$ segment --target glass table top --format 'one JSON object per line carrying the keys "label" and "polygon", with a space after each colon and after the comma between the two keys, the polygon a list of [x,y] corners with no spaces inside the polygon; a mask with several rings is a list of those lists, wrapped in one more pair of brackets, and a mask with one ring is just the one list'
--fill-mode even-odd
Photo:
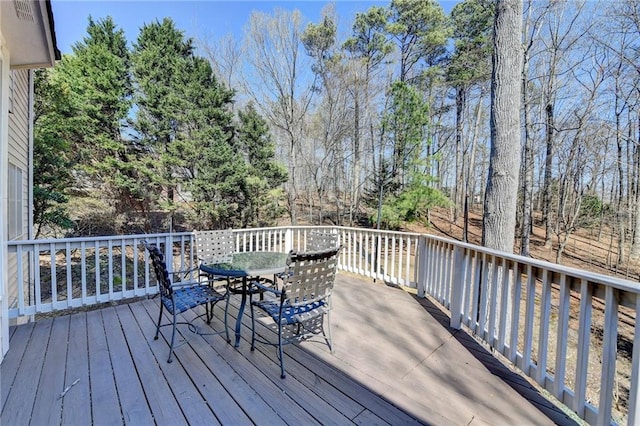
{"label": "glass table top", "polygon": [[286,267],[287,253],[271,252],[240,252],[234,253],[231,263],[203,264],[199,268],[206,273],[223,276],[255,276],[276,274],[284,271]]}

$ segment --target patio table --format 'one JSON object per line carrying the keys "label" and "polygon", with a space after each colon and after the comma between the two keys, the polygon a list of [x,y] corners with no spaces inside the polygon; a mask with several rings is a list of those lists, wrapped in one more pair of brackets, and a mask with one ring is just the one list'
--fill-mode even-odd
{"label": "patio table", "polygon": [[286,267],[287,253],[272,252],[238,252],[233,254],[231,262],[227,263],[203,264],[199,267],[202,271],[208,274],[219,276],[242,278],[242,285],[240,289],[229,289],[234,293],[241,295],[241,302],[237,318],[235,329],[235,347],[239,347],[242,318],[246,303],[247,296],[249,291],[248,281],[248,277],[271,276],[285,271]]}

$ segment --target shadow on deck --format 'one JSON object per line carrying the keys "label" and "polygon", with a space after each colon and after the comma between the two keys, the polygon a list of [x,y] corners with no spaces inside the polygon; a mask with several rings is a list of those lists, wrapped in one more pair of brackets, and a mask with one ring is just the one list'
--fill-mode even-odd
{"label": "shadow on deck", "polygon": [[[158,300],[154,299],[63,316],[11,328],[11,347],[1,366],[2,425],[38,424],[170,424],[402,424],[473,425],[576,424],[521,376],[507,368],[465,332],[448,328],[448,315],[427,299],[417,299],[406,291],[341,273],[336,282],[332,315],[335,354],[330,354],[327,347],[310,341],[286,347],[287,379],[281,380],[275,347],[260,345],[251,353],[248,314],[244,319],[243,340],[237,350],[220,335],[200,336],[184,331],[187,342],[176,349],[174,362],[167,365],[168,345],[164,339],[153,340]],[[213,330],[223,330],[223,308],[216,306]],[[270,339],[274,337],[265,326],[258,330]],[[232,315],[234,323],[238,301],[234,299]]]}

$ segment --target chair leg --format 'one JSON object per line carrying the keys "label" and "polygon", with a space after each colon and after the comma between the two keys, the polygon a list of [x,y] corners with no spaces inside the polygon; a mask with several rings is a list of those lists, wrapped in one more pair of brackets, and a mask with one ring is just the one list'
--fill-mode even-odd
{"label": "chair leg", "polygon": [[278,331],[278,345],[280,362],[281,370],[281,378],[283,379],[286,377],[284,363],[283,343],[282,340],[282,330],[283,326],[281,322],[279,322]]}
{"label": "chair leg", "polygon": [[213,314],[214,303],[212,302],[208,302],[210,303],[205,303],[206,318],[206,322],[209,326],[210,325]]}
{"label": "chair leg", "polygon": [[[330,316],[330,311],[331,313],[330,309],[327,313],[327,327],[328,331],[325,335],[325,340],[326,340],[330,350],[330,353],[334,354],[334,349],[332,341],[331,325]],[[323,328],[323,335],[324,333],[324,326]]]}
{"label": "chair leg", "polygon": [[227,314],[230,298],[231,297],[227,294],[226,304],[225,309],[224,322],[225,332],[227,343],[230,343],[230,338],[227,325],[228,321],[227,318]]}
{"label": "chair leg", "polygon": [[174,310],[173,319],[172,335],[171,339],[169,357],[167,362],[170,363],[172,362],[172,357],[174,344],[176,329],[176,314]]}
{"label": "chair leg", "polygon": [[224,324],[227,342],[227,344],[231,342],[228,330],[228,311],[230,303],[230,297],[227,293],[225,307],[224,320]]}
{"label": "chair leg", "polygon": [[163,304],[161,300],[160,303],[160,311],[157,323],[155,337],[154,335],[154,340],[157,340],[159,336],[159,332],[160,326],[163,310]]}
{"label": "chair leg", "polygon": [[252,332],[251,343],[251,351],[255,351],[255,322],[254,307],[252,303],[252,296],[250,293],[249,298],[250,311],[251,319],[251,328]]}

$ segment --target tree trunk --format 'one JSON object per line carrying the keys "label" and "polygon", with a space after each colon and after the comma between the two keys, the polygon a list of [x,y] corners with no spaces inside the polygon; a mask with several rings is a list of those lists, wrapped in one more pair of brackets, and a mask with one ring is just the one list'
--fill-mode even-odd
{"label": "tree trunk", "polygon": [[293,226],[297,225],[297,205],[296,207],[297,199],[296,176],[296,168],[297,160],[295,140],[290,133],[289,158],[290,163],[289,168],[290,172],[288,196],[288,201],[290,220]]}
{"label": "tree trunk", "polygon": [[482,102],[484,95],[484,89],[481,89],[476,110],[476,115],[473,134],[471,142],[468,169],[466,173],[464,208],[464,218],[463,241],[468,243],[469,202],[471,197],[471,202],[473,202],[475,183],[473,170],[475,166],[475,158],[476,148],[482,112]]}
{"label": "tree trunk", "polygon": [[466,98],[465,87],[456,87],[456,130],[455,139],[456,143],[455,170],[455,177],[456,181],[454,189],[454,202],[453,221],[457,222],[459,208],[462,204],[465,197],[464,183],[464,156],[463,143],[464,139],[463,134],[463,118]]}
{"label": "tree trunk", "polygon": [[554,123],[554,114],[552,101],[549,99],[545,109],[546,113],[546,147],[545,164],[542,211],[542,219],[545,226],[545,247],[550,248],[552,244],[551,204],[551,185],[552,175],[553,153]]}
{"label": "tree trunk", "polygon": [[525,135],[523,161],[524,163],[522,168],[523,176],[522,219],[520,253],[523,256],[530,256],[530,239],[533,221],[532,214],[533,182],[533,141],[530,133],[529,110],[528,110],[526,90],[523,82],[524,103],[524,119]]}
{"label": "tree trunk", "polygon": [[[634,173],[633,177],[634,187],[634,199],[636,208],[634,212],[635,220],[635,227],[633,237],[633,244],[630,252],[630,256],[632,259],[636,259],[640,258],[640,180],[639,182],[640,174],[640,149],[637,143],[634,152]],[[638,128],[638,134],[637,138],[640,144],[640,128]],[[640,119],[637,124],[640,127]]]}
{"label": "tree trunk", "polygon": [[[523,53],[523,66],[521,79],[522,89],[522,102],[524,125],[524,147],[522,173],[523,173],[522,180],[523,191],[522,202],[522,220],[520,246],[520,255],[529,257],[530,253],[530,238],[533,227],[533,181],[534,177],[533,141],[533,137],[531,129],[532,124],[531,122],[528,87],[527,84],[528,80],[527,73],[529,65],[529,54],[533,40],[533,34],[527,46]],[[529,18],[527,18],[524,32],[526,35],[528,32]],[[531,7],[529,11],[531,14]]]}
{"label": "tree trunk", "polygon": [[616,113],[616,136],[617,158],[618,184],[617,216],[618,236],[618,248],[617,265],[621,265],[624,263],[625,253],[625,212],[626,214],[624,203],[624,180],[623,157],[622,139],[620,135],[621,130],[620,117],[620,113]]}
{"label": "tree trunk", "polygon": [[[350,222],[350,226],[353,226],[354,220],[358,203],[360,182],[359,180],[361,171],[360,146],[360,108],[358,87],[356,87],[354,98],[354,114],[353,145],[354,165],[352,179],[352,195],[349,218]],[[356,81],[355,85],[357,86],[360,82]]]}
{"label": "tree trunk", "polygon": [[521,93],[522,51],[521,43],[523,4],[521,0],[497,0],[494,30],[494,44],[491,98],[491,147],[489,171],[484,204],[483,231],[482,240],[484,246],[507,252],[513,251],[515,233],[516,209],[521,152],[520,111]]}

